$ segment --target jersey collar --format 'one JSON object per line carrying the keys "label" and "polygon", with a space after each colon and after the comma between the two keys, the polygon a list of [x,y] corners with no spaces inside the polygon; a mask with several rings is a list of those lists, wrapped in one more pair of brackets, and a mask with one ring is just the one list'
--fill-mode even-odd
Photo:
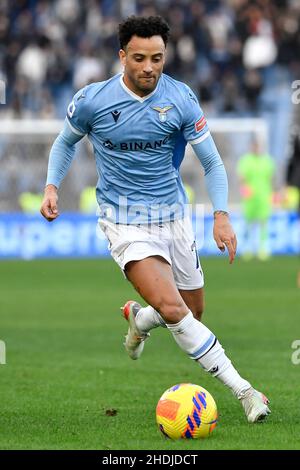
{"label": "jersey collar", "polygon": [[149,94],[143,97],[141,97],[128,88],[125,84],[123,79],[124,75],[125,74],[121,74],[120,79],[120,83],[125,92],[131,96],[133,98],[142,103],[148,99],[156,93],[160,80],[159,78],[156,88]]}

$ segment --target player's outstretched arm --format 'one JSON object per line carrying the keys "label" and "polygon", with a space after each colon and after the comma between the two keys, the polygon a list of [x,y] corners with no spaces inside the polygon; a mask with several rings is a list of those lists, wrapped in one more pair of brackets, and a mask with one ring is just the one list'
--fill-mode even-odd
{"label": "player's outstretched arm", "polygon": [[235,257],[237,245],[237,240],[229,219],[227,206],[228,194],[228,184],[226,170],[211,135],[209,135],[200,143],[192,145],[195,152],[205,171],[205,180],[208,193],[214,209],[214,222],[213,235],[219,250],[224,251],[227,247],[230,263],[232,263]]}
{"label": "player's outstretched arm", "polygon": [[72,131],[66,120],[64,126],[64,127],[54,142],[51,149],[49,157],[47,178],[44,196],[40,210],[41,214],[50,222],[57,218],[59,214],[57,206],[58,198],[57,191],[62,181],[67,173],[75,154],[75,144],[84,136],[76,134]]}
{"label": "player's outstretched arm", "polygon": [[43,216],[44,217],[50,222],[57,218],[59,216],[58,207],[57,202],[58,204],[58,197],[57,190],[56,186],[50,184],[45,187],[44,196],[41,207],[40,211]]}

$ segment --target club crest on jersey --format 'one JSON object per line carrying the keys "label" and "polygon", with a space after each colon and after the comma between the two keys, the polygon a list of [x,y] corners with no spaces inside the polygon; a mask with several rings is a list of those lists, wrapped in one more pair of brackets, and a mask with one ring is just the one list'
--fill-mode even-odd
{"label": "club crest on jersey", "polygon": [[167,111],[174,107],[172,105],[170,106],[166,106],[163,108],[156,106],[151,108],[153,109],[159,113],[158,116],[160,121],[162,122],[166,122],[167,118]]}

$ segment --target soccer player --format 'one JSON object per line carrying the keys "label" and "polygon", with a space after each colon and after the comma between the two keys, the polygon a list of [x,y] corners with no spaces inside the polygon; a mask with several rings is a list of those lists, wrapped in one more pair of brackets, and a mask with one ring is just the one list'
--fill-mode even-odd
{"label": "soccer player", "polygon": [[241,157],[237,168],[241,181],[241,187],[243,200],[242,207],[246,223],[246,238],[247,250],[244,254],[244,259],[250,259],[256,250],[253,241],[255,224],[259,229],[259,244],[257,252],[257,258],[263,261],[267,259],[270,255],[267,245],[267,223],[271,213],[272,205],[272,180],[275,168],[272,158],[268,155],[261,152],[259,143],[253,139],[251,151]]}
{"label": "soccer player", "polygon": [[268,400],[237,372],[216,337],[200,320],[203,309],[203,273],[198,259],[193,231],[185,212],[187,200],[179,171],[186,143],[190,143],[205,170],[208,191],[214,210],[214,238],[221,251],[228,249],[230,264],[234,260],[237,241],[229,220],[227,205],[227,178],[223,164],[209,131],[205,118],[194,94],[188,86],[163,74],[169,27],[161,17],[130,17],[119,26],[120,51],[119,56],[125,72],[103,82],[90,84],[78,92],[69,106],[64,128],[54,143],[50,153],[47,180],[41,213],[50,222],[58,217],[58,200],[57,191],[74,156],[75,144],[86,134],[93,145],[99,178],[96,191],[100,212],[99,223],[108,240],[111,254],[140,295],[150,305],[143,308],[135,301],[126,302],[122,312],[130,324],[124,345],[130,357],[135,360],[140,357],[150,330],[160,325],[168,328],[178,345],[192,359],[231,389],[242,404],[249,422],[259,421],[269,413]]}

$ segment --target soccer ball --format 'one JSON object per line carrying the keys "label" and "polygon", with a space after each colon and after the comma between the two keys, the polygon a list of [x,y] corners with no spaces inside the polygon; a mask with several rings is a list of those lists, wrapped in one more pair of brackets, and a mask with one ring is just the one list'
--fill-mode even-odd
{"label": "soccer ball", "polygon": [[203,438],[208,437],[216,426],[218,416],[216,404],[211,394],[206,390],[198,385],[186,383],[182,383],[174,386],[165,391],[159,400],[156,409],[156,419],[159,429],[164,436],[172,439],[185,438]]}

